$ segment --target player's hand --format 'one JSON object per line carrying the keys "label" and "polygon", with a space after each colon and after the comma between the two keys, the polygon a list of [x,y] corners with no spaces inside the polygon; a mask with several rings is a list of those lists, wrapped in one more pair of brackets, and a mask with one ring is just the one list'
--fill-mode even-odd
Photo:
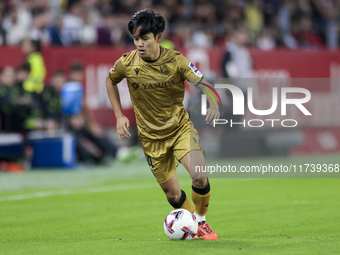
{"label": "player's hand", "polygon": [[131,134],[129,133],[130,123],[129,119],[124,116],[117,118],[117,126],[116,124],[117,132],[120,140],[122,138],[124,140],[129,139],[130,136],[131,138]]}
{"label": "player's hand", "polygon": [[213,120],[215,119],[219,119],[220,114],[219,109],[218,107],[214,106],[213,107],[209,107],[207,110],[207,114],[205,115],[204,116],[207,123],[208,124],[213,125]]}

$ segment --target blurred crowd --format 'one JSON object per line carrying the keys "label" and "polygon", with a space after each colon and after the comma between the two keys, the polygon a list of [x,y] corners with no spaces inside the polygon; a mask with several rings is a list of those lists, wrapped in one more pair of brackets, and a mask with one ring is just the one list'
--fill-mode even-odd
{"label": "blurred crowd", "polygon": [[132,45],[133,41],[127,30],[127,25],[134,13],[140,9],[152,8],[158,11],[167,21],[165,36],[169,46],[174,48],[198,46],[203,47],[209,47],[225,44],[231,31],[238,29],[245,29],[249,34],[249,44],[264,50],[269,50],[276,47],[301,48],[324,48],[337,49],[339,42],[339,22],[340,0],[214,0],[210,1],[204,0],[0,0],[0,45],[17,45],[26,35],[35,40],[41,40],[44,46],[49,45],[67,46],[112,45]]}
{"label": "blurred crowd", "polygon": [[[41,47],[40,42],[27,37],[22,40],[21,48],[26,57],[19,67],[5,66],[0,69],[0,135],[5,134],[20,133],[26,138],[30,131],[50,131],[67,130],[67,132],[72,133],[76,139],[76,145],[77,159],[79,162],[99,164],[107,162],[108,159],[116,156],[117,150],[116,146],[107,138],[102,128],[94,121],[87,108],[86,104],[83,100],[79,100],[79,110],[75,113],[65,112],[65,106],[63,103],[62,90],[68,86],[74,86],[75,84],[82,88],[84,76],[84,67],[80,62],[76,62],[71,65],[67,74],[60,70],[55,70],[46,86],[44,83],[46,72],[44,61],[40,53]],[[26,156],[24,151],[15,158],[4,157],[0,152],[0,171],[2,162],[16,162]]]}

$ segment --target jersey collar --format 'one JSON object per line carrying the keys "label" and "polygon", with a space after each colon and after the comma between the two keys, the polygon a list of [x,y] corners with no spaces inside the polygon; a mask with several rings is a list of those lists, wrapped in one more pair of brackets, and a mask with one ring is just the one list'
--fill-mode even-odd
{"label": "jersey collar", "polygon": [[159,57],[155,60],[150,61],[144,60],[142,57],[141,59],[146,62],[149,63],[153,63],[159,60],[162,54],[162,48],[163,47],[159,46],[160,48],[160,52]]}

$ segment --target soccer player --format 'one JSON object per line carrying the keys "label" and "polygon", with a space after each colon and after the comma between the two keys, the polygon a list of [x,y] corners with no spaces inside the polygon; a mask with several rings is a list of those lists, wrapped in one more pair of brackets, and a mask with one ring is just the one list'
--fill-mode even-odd
{"label": "soccer player", "polygon": [[[194,168],[189,167],[197,165],[201,166],[205,165],[204,150],[200,145],[198,134],[189,118],[189,114],[184,109],[183,102],[185,87],[184,80],[198,80],[197,84],[206,83],[202,75],[194,65],[179,52],[161,47],[160,43],[165,26],[165,19],[157,13],[150,9],[144,9],[134,14],[128,25],[128,29],[133,36],[135,45],[137,49],[125,54],[116,61],[106,80],[107,91],[117,120],[117,130],[119,137],[125,140],[131,136],[129,132],[130,122],[123,114],[118,92],[117,85],[123,78],[127,78],[130,95],[132,101],[137,122],[138,133],[145,155],[148,164],[156,179],[165,193],[168,201],[173,208],[184,208],[194,213],[199,224],[198,231],[196,237],[206,239],[218,239],[217,235],[206,222],[206,216],[208,209],[210,197],[210,184],[205,174],[193,172]],[[192,204],[185,192],[181,190],[176,172],[177,164],[176,158],[185,167],[192,177]],[[206,116],[207,123],[219,118],[220,113],[217,105],[208,97],[209,106]]]}

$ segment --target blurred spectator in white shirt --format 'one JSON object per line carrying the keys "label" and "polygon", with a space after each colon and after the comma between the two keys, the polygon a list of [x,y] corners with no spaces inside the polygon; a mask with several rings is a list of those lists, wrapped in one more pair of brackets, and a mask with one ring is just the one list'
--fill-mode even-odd
{"label": "blurred spectator in white shirt", "polygon": [[[229,78],[253,78],[253,61],[247,47],[249,43],[249,36],[248,32],[245,28],[241,27],[232,31],[230,38],[226,44],[226,51],[223,60],[222,65],[222,69],[224,77]],[[241,89],[247,89],[241,86],[240,85]]]}
{"label": "blurred spectator in white shirt", "polygon": [[97,31],[96,26],[92,23],[90,21],[90,16],[91,14],[89,10],[85,10],[83,14],[84,20],[84,25],[80,31],[79,32],[79,40],[82,45],[92,45],[96,43],[97,41]]}
{"label": "blurred spectator in white shirt", "polygon": [[[28,0],[9,0],[9,9],[14,8],[17,10],[18,16],[18,23],[22,26],[23,26],[26,31],[28,31],[31,25],[32,19],[32,17],[31,12],[34,1]],[[3,21],[6,22],[6,19]]]}
{"label": "blurred spectator in white shirt", "polygon": [[51,21],[51,17],[50,12],[48,12],[42,9],[36,9],[32,11],[32,27],[30,31],[29,35],[32,40],[41,41],[42,45],[46,46],[50,45],[51,41],[50,34],[47,28],[50,25]]}
{"label": "blurred spectator in white shirt", "polygon": [[74,1],[74,2],[69,8],[70,12],[65,15],[63,21],[63,26],[61,30],[61,39],[64,45],[69,46],[78,43],[79,39],[79,32],[82,28],[84,24],[84,21],[82,15],[82,7],[80,1]]}
{"label": "blurred spectator in white shirt", "polygon": [[93,26],[98,26],[101,22],[102,17],[99,11],[96,7],[97,0],[82,0],[81,5],[82,3],[82,8],[85,9],[86,16],[86,20],[87,24],[89,24]]}
{"label": "blurred spectator in white shirt", "polygon": [[6,34],[6,41],[7,45],[18,45],[25,36],[26,36],[27,32],[27,27],[22,24],[21,24],[18,11],[16,8],[12,8],[9,13],[9,15],[3,22],[2,26]]}
{"label": "blurred spectator in white shirt", "polygon": [[276,47],[276,43],[272,35],[271,34],[269,29],[265,28],[264,28],[259,36],[257,40],[257,45],[260,49],[265,51],[274,49]]}
{"label": "blurred spectator in white shirt", "polygon": [[206,30],[197,30],[193,33],[192,38],[192,42],[193,46],[202,47],[207,48],[212,46],[213,44],[213,37],[210,31]]}

